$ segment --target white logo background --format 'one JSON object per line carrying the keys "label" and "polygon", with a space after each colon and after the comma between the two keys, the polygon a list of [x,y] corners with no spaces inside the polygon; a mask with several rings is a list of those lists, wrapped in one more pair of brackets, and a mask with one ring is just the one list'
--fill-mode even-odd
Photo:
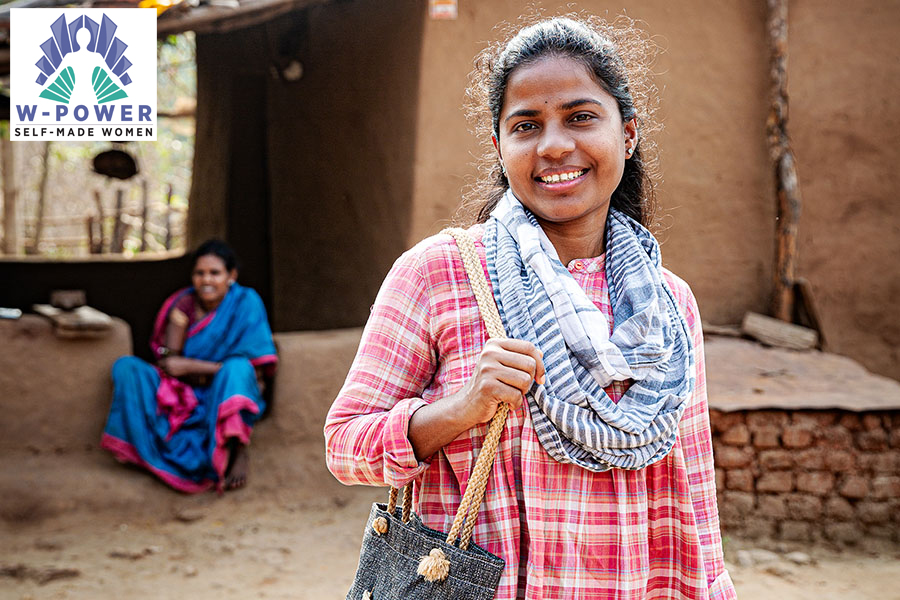
{"label": "white logo background", "polygon": [[[23,8],[10,10],[10,36],[11,140],[58,140],[81,141],[116,140],[152,141],[156,139],[157,121],[157,82],[156,9],[71,8],[67,9]],[[40,46],[53,36],[51,26],[61,15],[65,15],[67,27],[83,15],[101,25],[105,13],[117,26],[114,35],[127,45],[123,55],[133,64],[125,71],[132,81],[124,86],[99,53],[86,49],[92,38],[86,26],[81,28],[74,34],[80,50],[66,54],[59,65],[41,86],[36,81],[42,72],[35,64],[45,55]],[[95,66],[101,66],[128,97],[98,104],[92,85],[92,74]],[[52,84],[64,69],[71,66],[76,78],[68,105],[39,97],[40,93]],[[22,107],[37,107],[33,118],[30,122],[20,111]],[[95,106],[107,111],[113,108],[111,118],[98,119]],[[142,105],[149,108],[149,120],[140,120]],[[66,114],[58,117],[58,105],[67,108]]]}

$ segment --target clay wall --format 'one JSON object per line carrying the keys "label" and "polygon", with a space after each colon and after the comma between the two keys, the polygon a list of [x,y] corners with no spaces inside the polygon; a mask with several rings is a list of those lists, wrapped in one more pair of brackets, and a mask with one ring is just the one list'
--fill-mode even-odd
{"label": "clay wall", "polygon": [[838,410],[797,411],[777,410],[724,412],[712,409],[711,414],[720,518],[723,533],[748,538],[773,538],[794,541],[813,541],[826,540],[840,544],[855,544],[866,537],[900,542],[900,411],[873,411],[861,413]]}
{"label": "clay wall", "polygon": [[[876,372],[900,379],[900,272],[892,259],[900,253],[900,205],[895,198],[900,182],[900,147],[894,141],[900,128],[900,47],[894,41],[900,26],[900,3],[876,0],[842,3],[829,0],[799,0],[789,3],[789,57],[790,133],[793,139],[804,203],[799,228],[799,275],[810,280],[824,323],[824,332],[831,350],[857,359]],[[661,93],[660,115],[665,128],[658,138],[663,180],[659,188],[661,238],[664,262],[692,285],[705,321],[718,324],[738,323],[747,310],[767,312],[772,291],[775,219],[774,181],[764,137],[768,106],[768,75],[765,3],[646,0],[626,7],[664,49],[654,68]],[[471,158],[481,153],[478,141],[469,133],[461,107],[473,56],[498,34],[491,30],[499,21],[514,21],[530,4],[537,4],[548,15],[578,9],[613,17],[623,12],[623,3],[589,0],[574,3],[499,1],[459,3],[459,20],[425,22],[420,71],[413,223],[409,243],[440,229],[455,211],[463,187],[475,174]]]}

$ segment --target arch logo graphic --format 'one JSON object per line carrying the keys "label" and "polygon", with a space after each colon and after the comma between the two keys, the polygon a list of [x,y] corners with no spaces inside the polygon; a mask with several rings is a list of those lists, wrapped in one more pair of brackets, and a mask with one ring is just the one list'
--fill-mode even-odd
{"label": "arch logo graphic", "polygon": [[156,141],[157,119],[156,9],[63,9],[24,8],[10,10],[11,140],[124,141]]}

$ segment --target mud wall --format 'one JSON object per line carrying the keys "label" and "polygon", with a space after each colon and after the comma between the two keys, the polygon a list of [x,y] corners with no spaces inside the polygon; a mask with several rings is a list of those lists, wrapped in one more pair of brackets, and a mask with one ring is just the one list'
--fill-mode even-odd
{"label": "mud wall", "polygon": [[[894,100],[900,90],[900,50],[893,42],[900,27],[900,4],[868,0],[854,3],[802,0],[790,3],[789,86],[791,106],[789,129],[794,142],[804,203],[800,224],[798,275],[809,278],[824,321],[824,333],[833,351],[851,356],[877,372],[900,379],[900,271],[892,263],[900,251],[900,203],[895,202],[900,148],[895,143],[900,107]],[[691,283],[705,321],[718,324],[738,323],[747,310],[767,312],[771,296],[774,254],[775,206],[773,177],[765,143],[768,85],[765,3],[716,3],[688,0],[678,3],[651,0],[627,6],[628,15],[641,21],[665,50],[654,68],[661,93],[660,115],[666,129],[658,136],[663,181],[659,189],[659,226],[665,264]],[[475,174],[471,159],[481,150],[469,131],[461,108],[472,59],[486,41],[497,37],[492,28],[501,21],[514,21],[529,3],[510,1],[460,2],[458,21],[426,21],[420,81],[413,225],[409,243],[440,229],[454,212],[463,187]],[[538,2],[548,16],[576,8],[611,17],[622,13],[622,3],[584,1],[573,4]]]}

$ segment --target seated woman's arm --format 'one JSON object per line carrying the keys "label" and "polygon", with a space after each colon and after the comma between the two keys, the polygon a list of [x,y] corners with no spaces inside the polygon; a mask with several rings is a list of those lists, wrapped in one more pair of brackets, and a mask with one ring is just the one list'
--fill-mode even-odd
{"label": "seated woman's arm", "polygon": [[158,366],[170,376],[178,378],[194,376],[214,376],[221,367],[220,363],[185,357],[181,355],[186,337],[189,320],[186,314],[176,307],[170,311],[167,322],[165,335],[166,345],[170,353],[157,361]]}

